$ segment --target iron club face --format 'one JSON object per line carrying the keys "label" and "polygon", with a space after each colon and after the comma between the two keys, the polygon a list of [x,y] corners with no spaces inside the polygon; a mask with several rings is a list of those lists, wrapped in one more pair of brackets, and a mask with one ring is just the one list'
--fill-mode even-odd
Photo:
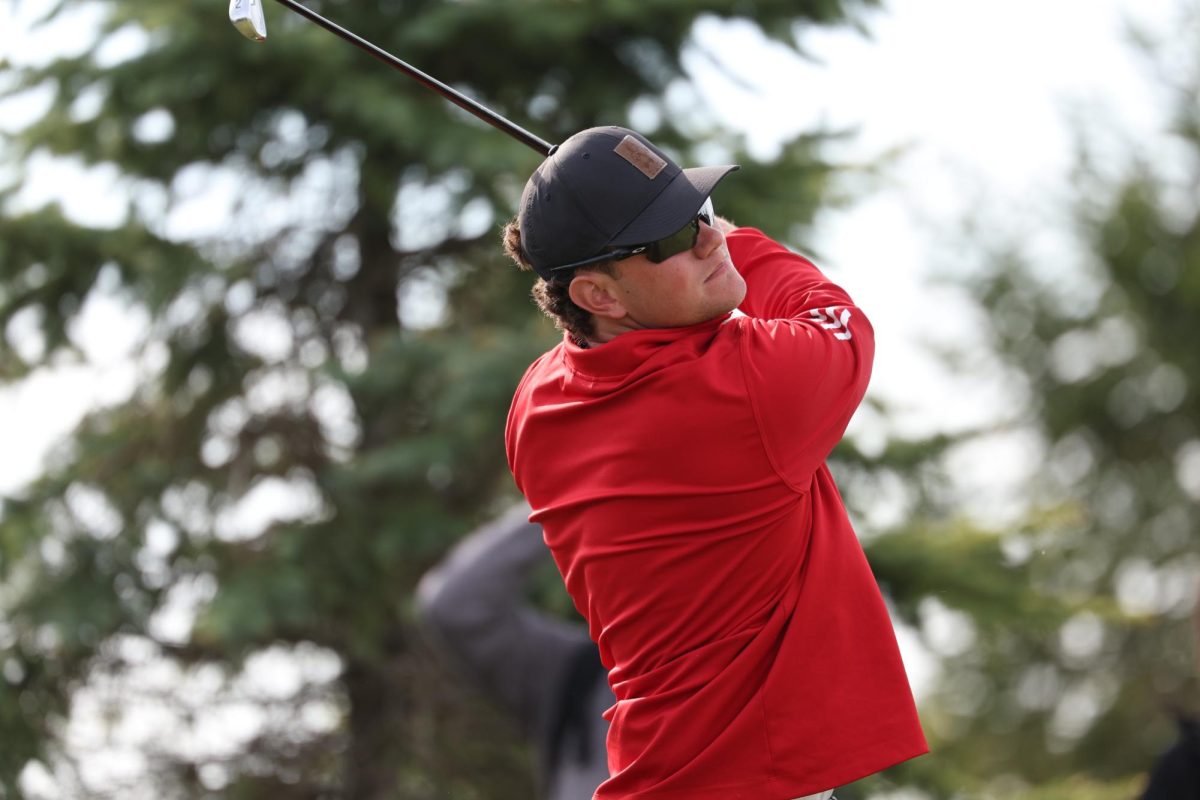
{"label": "iron club face", "polygon": [[229,17],[236,29],[249,39],[253,41],[265,41],[267,37],[265,18],[261,0],[231,0],[229,8]]}

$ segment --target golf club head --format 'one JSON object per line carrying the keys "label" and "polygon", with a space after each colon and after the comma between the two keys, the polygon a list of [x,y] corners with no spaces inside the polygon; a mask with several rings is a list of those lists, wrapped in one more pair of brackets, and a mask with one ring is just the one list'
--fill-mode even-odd
{"label": "golf club head", "polygon": [[230,0],[229,13],[230,20],[238,31],[253,41],[266,41],[267,35],[264,12],[261,4],[262,0]]}

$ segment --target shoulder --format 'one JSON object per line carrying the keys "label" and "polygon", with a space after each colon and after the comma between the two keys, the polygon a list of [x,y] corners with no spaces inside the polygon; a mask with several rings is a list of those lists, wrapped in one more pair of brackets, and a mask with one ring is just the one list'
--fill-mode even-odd
{"label": "shoulder", "polygon": [[537,357],[525,371],[514,392],[518,397],[525,393],[542,376],[556,369],[563,368],[565,343],[559,344]]}

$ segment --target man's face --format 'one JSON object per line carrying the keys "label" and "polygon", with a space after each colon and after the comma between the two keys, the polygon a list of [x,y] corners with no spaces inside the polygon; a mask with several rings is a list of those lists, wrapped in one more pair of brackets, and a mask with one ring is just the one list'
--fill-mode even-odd
{"label": "man's face", "polygon": [[695,244],[691,249],[677,254],[659,263],[653,263],[643,254],[618,261],[617,274],[613,281],[613,290],[628,313],[627,321],[635,328],[683,327],[713,319],[734,309],[745,297],[747,284],[731,262],[723,232],[701,221]]}

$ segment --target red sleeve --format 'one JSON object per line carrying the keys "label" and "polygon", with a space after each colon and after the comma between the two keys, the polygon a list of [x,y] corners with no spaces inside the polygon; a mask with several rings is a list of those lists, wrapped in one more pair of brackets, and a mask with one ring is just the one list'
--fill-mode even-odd
{"label": "red sleeve", "polygon": [[747,316],[738,320],[745,383],[767,454],[776,472],[795,490],[804,492],[814,471],[820,467],[841,438],[868,385],[874,351],[873,330],[865,316],[842,289],[827,279],[809,260],[776,243],[756,229],[736,229],[727,238],[732,258],[747,283],[748,293],[740,308]]}

